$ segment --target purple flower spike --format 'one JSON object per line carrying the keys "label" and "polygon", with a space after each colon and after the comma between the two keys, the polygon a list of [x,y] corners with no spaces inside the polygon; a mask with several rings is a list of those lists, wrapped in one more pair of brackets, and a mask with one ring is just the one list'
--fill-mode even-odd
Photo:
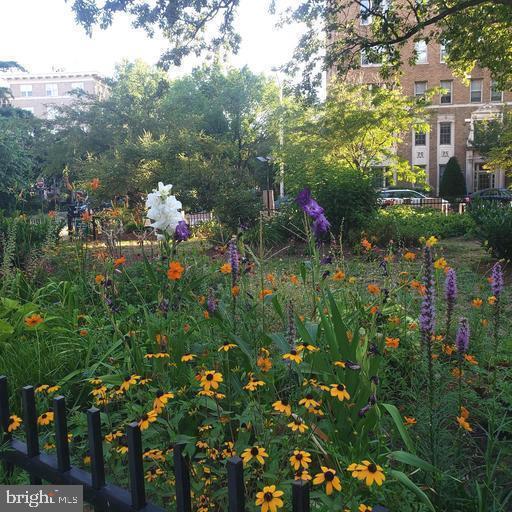
{"label": "purple flower spike", "polygon": [[458,291],[457,286],[457,282],[456,273],[454,269],[450,268],[447,273],[445,281],[445,297],[448,303],[454,304],[456,300]]}
{"label": "purple flower spike", "polygon": [[434,332],[435,326],[435,307],[434,290],[433,267],[431,249],[425,246],[424,259],[425,272],[424,277],[425,293],[419,318],[419,325],[423,341],[427,343],[431,343],[431,338]]}
{"label": "purple flower spike", "polygon": [[455,342],[457,349],[458,353],[462,355],[467,352],[469,346],[470,330],[467,318],[461,318],[460,320]]}
{"label": "purple flower spike", "polygon": [[233,238],[229,244],[229,252],[228,250],[229,258],[229,262],[231,266],[232,278],[233,284],[235,284],[238,278],[239,272],[239,266],[240,258],[237,247],[236,239]]}
{"label": "purple flower spike", "polygon": [[504,285],[503,272],[501,265],[498,261],[493,267],[491,277],[491,287],[493,295],[498,299],[503,290]]}
{"label": "purple flower spike", "polygon": [[189,237],[190,239],[191,233],[188,225],[185,221],[181,220],[183,221],[179,221],[175,231],[174,239],[178,242],[186,241]]}

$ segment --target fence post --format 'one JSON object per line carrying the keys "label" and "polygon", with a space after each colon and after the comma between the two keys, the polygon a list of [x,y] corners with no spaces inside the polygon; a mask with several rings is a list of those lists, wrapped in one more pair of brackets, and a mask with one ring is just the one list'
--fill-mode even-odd
{"label": "fence post", "polygon": [[310,486],[308,482],[300,480],[295,480],[292,484],[292,502],[293,512],[310,512]]}
{"label": "fence post", "polygon": [[135,510],[140,510],[146,505],[145,490],[144,475],[142,453],[142,443],[141,432],[137,422],[132,422],[127,426],[128,450],[129,471],[130,479],[130,486],[132,505]]}
{"label": "fence post", "polygon": [[[28,457],[35,457],[40,455],[38,438],[37,417],[36,409],[35,405],[34,388],[33,386],[26,386],[22,388],[22,396],[23,418],[25,425],[26,435],[27,453]],[[29,473],[30,481],[31,485],[41,485],[41,479]]]}
{"label": "fence post", "polygon": [[94,407],[87,410],[88,430],[89,448],[89,452],[91,459],[92,486],[96,491],[105,485],[105,475],[102,440],[100,410]]}
{"label": "fence post", "polygon": [[69,471],[71,467],[70,462],[68,434],[66,414],[65,398],[62,395],[54,398],[53,402],[55,425],[56,451],[59,471],[63,473]]}
{"label": "fence post", "polygon": [[245,496],[244,481],[243,462],[241,458],[237,456],[230,458],[227,462],[228,484],[228,495],[229,503],[228,512],[245,512]]}
{"label": "fence post", "polygon": [[191,499],[190,478],[188,465],[182,453],[184,445],[185,444],[179,443],[174,445],[173,455],[176,486],[176,492],[177,512],[191,512]]}

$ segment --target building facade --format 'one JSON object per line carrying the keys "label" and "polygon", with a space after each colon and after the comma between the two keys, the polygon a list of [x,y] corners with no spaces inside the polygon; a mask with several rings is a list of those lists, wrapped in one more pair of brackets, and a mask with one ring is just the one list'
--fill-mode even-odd
{"label": "building facade", "polygon": [[16,107],[29,111],[39,118],[52,119],[55,115],[55,107],[70,105],[76,98],[70,92],[79,90],[103,98],[108,92],[108,88],[98,73],[74,73],[58,72],[60,73],[36,74],[25,73],[5,74],[0,73],[0,78],[9,88],[13,98],[10,103]]}
{"label": "building facade", "polygon": [[[400,82],[404,94],[419,97],[424,96],[427,91],[438,87],[441,92],[433,97],[428,108],[430,112],[430,133],[409,133],[398,151],[399,155],[414,165],[424,169],[433,194],[439,194],[439,185],[448,160],[452,157],[456,157],[465,175],[468,193],[488,188],[505,186],[506,178],[505,170],[489,174],[484,168],[485,160],[472,146],[475,123],[500,116],[505,105],[512,105],[512,92],[499,91],[489,72],[485,69],[475,68],[464,82],[453,74],[445,61],[445,52],[443,46],[433,41],[411,42],[404,47],[402,54],[403,66]],[[349,73],[347,79],[353,83],[379,84],[383,82],[379,72],[380,63],[371,61],[361,53],[361,67]],[[361,7],[355,7],[349,15],[352,19],[357,18],[362,31],[367,30],[372,21],[370,17],[365,16],[365,1]],[[416,52],[415,64],[408,63]]]}

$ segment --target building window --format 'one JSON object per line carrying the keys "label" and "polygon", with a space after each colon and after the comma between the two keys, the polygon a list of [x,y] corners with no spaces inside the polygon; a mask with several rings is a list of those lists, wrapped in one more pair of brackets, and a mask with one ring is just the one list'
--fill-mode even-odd
{"label": "building window", "polygon": [[414,145],[417,146],[426,146],[426,133],[419,132],[415,131],[414,134]]}
{"label": "building window", "polygon": [[493,80],[491,83],[491,102],[502,102],[503,100],[503,93],[500,89],[499,91],[496,81]]}
{"label": "building window", "polygon": [[58,85],[56,84],[46,84],[45,88],[46,92],[46,96],[50,97],[54,97],[58,96]]}
{"label": "building window", "polygon": [[443,104],[451,104],[452,102],[452,86],[453,82],[450,80],[440,81],[440,86],[443,90],[441,93],[440,99],[440,103]]}
{"label": "building window", "polygon": [[360,24],[363,25],[367,25],[371,24],[372,18],[370,13],[371,5],[371,0],[364,0],[360,1]]}
{"label": "building window", "polygon": [[445,63],[446,61],[447,54],[446,47],[444,44],[441,44],[440,47],[440,63]]}
{"label": "building window", "polygon": [[446,168],[446,164],[442,164],[440,165],[439,166],[439,185],[441,184],[444,173]]}
{"label": "building window", "polygon": [[416,97],[421,97],[425,96],[426,91],[428,82],[424,81],[420,81],[422,82],[415,82],[414,87],[414,93]]}
{"label": "building window", "polygon": [[485,163],[474,163],[474,177],[473,175],[474,182],[474,190],[477,191],[486,189],[491,188],[495,188],[496,174],[488,172],[485,168]]}
{"label": "building window", "polygon": [[426,40],[416,41],[415,46],[416,60],[416,64],[425,64],[428,62],[428,58],[427,45]]}
{"label": "building window", "polygon": [[442,145],[451,145],[452,133],[451,134],[452,128],[452,123],[450,122],[441,122],[439,125],[439,144]]}
{"label": "building window", "polygon": [[483,80],[481,79],[472,79],[470,85],[470,101],[473,103],[478,103],[482,102],[482,92]]}
{"label": "building window", "polygon": [[83,82],[76,82],[71,84],[71,90],[79,90],[83,91],[84,90],[84,86]]}
{"label": "building window", "polygon": [[33,95],[32,86],[33,85],[21,85],[20,87],[20,91],[21,97],[30,97]]}

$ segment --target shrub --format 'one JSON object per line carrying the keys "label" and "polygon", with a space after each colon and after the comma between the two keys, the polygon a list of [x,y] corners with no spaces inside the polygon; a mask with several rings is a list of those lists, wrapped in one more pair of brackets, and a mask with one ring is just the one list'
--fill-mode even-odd
{"label": "shrub", "polygon": [[255,191],[241,186],[234,186],[232,187],[226,187],[219,195],[214,211],[217,217],[221,223],[232,231],[236,231],[241,226],[251,227],[255,224],[262,206],[262,200]]}
{"label": "shrub", "polygon": [[408,245],[417,243],[419,238],[434,235],[441,238],[446,238],[465,235],[473,229],[473,223],[470,215],[444,214],[438,210],[430,209],[419,209],[408,206],[398,206],[379,210],[376,214],[367,219],[364,229],[365,235],[380,244],[386,245],[390,240]]}
{"label": "shrub", "polygon": [[508,205],[485,203],[481,202],[472,204],[469,212],[474,221],[476,226],[475,231],[476,235],[491,251],[494,256],[501,258],[512,259],[512,208]]}
{"label": "shrub", "polygon": [[466,193],[466,186],[465,179],[460,166],[456,158],[455,157],[451,157],[448,162],[440,184],[440,196],[448,200],[452,201],[465,195]]}

